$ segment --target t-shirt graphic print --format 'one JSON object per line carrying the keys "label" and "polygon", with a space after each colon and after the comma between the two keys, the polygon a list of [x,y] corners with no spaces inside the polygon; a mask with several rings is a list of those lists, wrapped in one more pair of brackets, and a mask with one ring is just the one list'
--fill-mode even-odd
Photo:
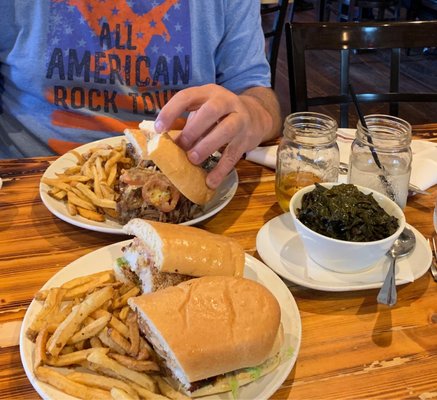
{"label": "t-shirt graphic print", "polygon": [[[191,46],[189,5],[188,0],[51,0],[48,22],[45,83],[45,98],[54,106],[50,123],[61,128],[95,131],[121,134],[125,127],[138,127],[138,121],[147,118],[153,118],[174,93],[190,84],[191,72]],[[60,143],[56,140],[51,147],[57,147]]]}

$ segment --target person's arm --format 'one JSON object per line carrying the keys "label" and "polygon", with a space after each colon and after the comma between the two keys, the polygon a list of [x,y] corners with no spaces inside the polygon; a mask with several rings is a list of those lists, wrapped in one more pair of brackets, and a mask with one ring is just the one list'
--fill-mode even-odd
{"label": "person's arm", "polygon": [[189,111],[190,113],[185,126],[177,140],[179,145],[187,151],[190,161],[196,164],[201,164],[212,152],[225,147],[218,165],[208,174],[207,183],[212,189],[217,187],[240,159],[244,153],[256,147],[261,143],[278,135],[281,122],[279,104],[274,93],[271,89],[262,87],[250,88],[238,95],[218,85],[210,84],[204,86],[189,88],[178,92],[162,109],[155,123],[156,130],[160,132],[170,129],[173,121],[184,112]]}

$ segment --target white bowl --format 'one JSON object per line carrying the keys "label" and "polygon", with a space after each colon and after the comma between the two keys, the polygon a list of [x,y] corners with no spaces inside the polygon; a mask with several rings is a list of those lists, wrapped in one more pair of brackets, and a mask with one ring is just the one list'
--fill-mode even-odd
{"label": "white bowl", "polygon": [[[296,215],[296,210],[301,207],[303,194],[314,190],[315,185],[311,185],[301,189],[293,195],[290,201],[290,211],[295,227],[303,242],[306,252],[310,258],[323,267],[336,272],[347,273],[351,273],[360,272],[369,268],[386,254],[396,239],[404,229],[406,224],[404,213],[400,207],[386,196],[372,189],[356,185],[359,190],[365,194],[371,193],[380,206],[389,214],[397,218],[399,223],[399,226],[395,233],[386,238],[380,240],[368,242],[352,242],[331,238],[315,232],[299,221]],[[320,185],[329,188],[339,183],[323,183]]]}

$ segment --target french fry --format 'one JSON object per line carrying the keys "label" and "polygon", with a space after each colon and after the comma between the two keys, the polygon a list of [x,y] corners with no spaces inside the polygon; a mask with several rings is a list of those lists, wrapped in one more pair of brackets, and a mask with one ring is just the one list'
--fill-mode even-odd
{"label": "french fry", "polygon": [[129,298],[132,297],[136,296],[140,292],[140,288],[136,286],[132,288],[127,292],[114,300],[113,307],[115,309],[120,308],[126,305]]}
{"label": "french fry", "polygon": [[47,357],[46,363],[51,366],[62,367],[71,365],[75,365],[87,360],[87,356],[92,353],[98,351],[103,353],[101,354],[105,354],[109,352],[109,348],[102,347],[100,348],[93,348],[80,350],[57,356],[59,357]]}
{"label": "french fry", "polygon": [[130,394],[123,390],[116,387],[115,387],[110,390],[110,392],[113,400],[133,400],[138,399],[138,395],[135,396],[137,397],[134,397]]}
{"label": "french fry", "polygon": [[92,202],[81,199],[81,198],[71,191],[69,191],[67,195],[68,199],[69,202],[81,208],[84,208],[88,210],[95,211],[96,209],[95,205]]}
{"label": "french fry", "polygon": [[78,332],[71,337],[67,343],[74,344],[98,335],[98,334],[108,323],[110,319],[110,316],[104,316],[96,320],[95,320],[87,325]]}
{"label": "french fry", "polygon": [[129,330],[127,326],[121,321],[113,315],[112,316],[108,311],[99,309],[100,310],[97,310],[93,313],[90,315],[94,318],[99,318],[103,316],[104,315],[111,315],[111,320],[110,318],[109,325],[109,326],[115,329],[120,333],[126,338],[130,337],[129,336]]}
{"label": "french fry", "polygon": [[108,160],[105,164],[104,168],[105,170],[106,176],[109,176],[109,174],[113,167],[117,165],[116,164],[123,156],[122,152],[116,151],[115,152]]}
{"label": "french fry", "polygon": [[67,203],[67,210],[70,215],[74,216],[78,213],[76,205],[75,205],[69,201]]}
{"label": "french fry", "polygon": [[158,376],[156,379],[160,392],[167,397],[173,400],[190,400],[190,398],[184,395],[170,386],[163,378]]}
{"label": "french fry", "polygon": [[98,198],[95,193],[91,190],[85,185],[79,182],[76,186],[81,192],[91,200],[94,205],[105,208],[115,209],[116,207],[116,202],[112,200]]}
{"label": "french fry", "polygon": [[50,186],[52,186],[56,188],[58,188],[66,192],[67,192],[70,190],[70,186],[67,184],[58,179],[54,178],[50,178],[42,177],[41,179],[42,183],[44,183]]}
{"label": "french fry", "polygon": [[66,289],[70,289],[79,286],[81,286],[96,279],[97,279],[103,275],[106,275],[109,271],[109,273],[113,274],[113,270],[106,270],[92,274],[78,277],[66,282],[60,286],[62,287],[60,288]]}
{"label": "french fry", "polygon": [[46,299],[40,311],[37,315],[32,321],[26,333],[27,337],[34,341],[39,331],[47,325],[47,319],[50,315],[54,315],[59,310],[63,297],[65,290],[61,288],[52,288],[48,290]]}
{"label": "french fry", "polygon": [[90,338],[90,346],[94,348],[102,347],[103,345],[102,343],[98,337],[94,337]]}
{"label": "french fry", "polygon": [[136,315],[134,312],[130,312],[126,320],[126,324],[129,330],[130,347],[129,348],[128,352],[127,352],[130,356],[135,357],[138,355],[139,350],[140,338],[139,329],[137,321]]}
{"label": "french fry", "polygon": [[57,356],[65,345],[70,337],[77,331],[81,323],[92,313],[100,307],[103,303],[112,298],[114,292],[113,288],[109,286],[110,287],[105,287],[94,292],[86,297],[83,302],[73,307],[72,311],[62,323],[58,327],[49,340],[47,344],[47,351],[53,356]]}
{"label": "french fry", "polygon": [[64,296],[64,300],[69,300],[73,299],[77,297],[83,297],[87,292],[91,292],[92,290],[102,286],[107,283],[114,282],[114,275],[112,271],[105,271],[105,272],[96,277],[92,280],[80,285],[67,290]]}
{"label": "french fry", "polygon": [[101,352],[94,352],[88,355],[87,360],[93,363],[108,369],[114,372],[119,375],[119,376],[137,384],[142,387],[153,392],[157,391],[156,390],[156,385],[153,379],[149,376],[145,374],[130,370]]}
{"label": "french fry", "polygon": [[135,398],[139,398],[135,390],[131,388],[128,384],[121,380],[91,373],[81,372],[76,371],[67,375],[68,379],[69,379],[75,382],[90,386],[96,387],[107,390],[111,390],[111,388],[117,388],[121,389]]}
{"label": "french fry", "polygon": [[39,367],[34,371],[38,379],[51,385],[70,395],[81,399],[90,400],[106,400],[112,398],[109,392],[96,388],[91,388],[85,385],[80,384],[70,380],[62,374],[52,369],[45,367]]}
{"label": "french fry", "polygon": [[65,198],[67,196],[67,192],[58,188],[53,188],[55,189],[51,189],[47,192],[49,195],[57,200],[61,200]]}
{"label": "french fry", "polygon": [[103,222],[106,220],[105,219],[104,215],[97,212],[85,209],[86,208],[77,207],[79,213],[82,217],[95,221],[99,222]]}
{"label": "french fry", "polygon": [[120,310],[118,318],[122,321],[126,321],[128,315],[130,310],[130,308],[129,306],[125,306]]}
{"label": "french fry", "polygon": [[65,170],[64,173],[66,175],[74,175],[80,173],[81,169],[81,165],[76,165],[71,167],[70,167]]}
{"label": "french fry", "polygon": [[114,352],[125,355],[126,351],[125,350],[120,344],[113,340],[113,339],[109,333],[107,328],[104,328],[98,335],[98,337],[103,344],[108,347]]}
{"label": "french fry", "polygon": [[123,353],[120,352],[120,354],[124,354],[129,352],[130,348],[130,344],[128,340],[127,340],[116,330],[112,328],[109,328],[107,332],[108,336],[121,348],[123,349]]}
{"label": "french fry", "polygon": [[80,165],[84,164],[85,161],[83,157],[80,153],[75,150],[70,150],[69,153],[70,153],[76,157],[77,159],[77,163]]}
{"label": "french fry", "polygon": [[132,370],[140,372],[159,372],[160,370],[158,364],[153,361],[140,361],[134,358],[127,356],[119,354],[114,353],[110,353],[109,356],[119,362],[119,363]]}
{"label": "french fry", "polygon": [[150,345],[148,344],[146,340],[141,337],[140,338],[140,349],[136,358],[138,359],[136,360],[145,360],[149,359],[154,352]]}
{"label": "french fry", "polygon": [[41,330],[40,330],[37,336],[35,343],[34,362],[33,367],[34,365],[34,369],[36,369],[47,361],[46,350],[46,345],[48,338],[49,333],[47,329],[43,329]]}
{"label": "french fry", "polygon": [[118,165],[114,164],[109,171],[107,180],[107,184],[111,187],[113,187],[115,183],[117,176],[117,166]]}
{"label": "french fry", "polygon": [[140,396],[142,398],[148,400],[168,400],[168,398],[157,393],[151,391],[135,383],[130,383],[130,384]]}

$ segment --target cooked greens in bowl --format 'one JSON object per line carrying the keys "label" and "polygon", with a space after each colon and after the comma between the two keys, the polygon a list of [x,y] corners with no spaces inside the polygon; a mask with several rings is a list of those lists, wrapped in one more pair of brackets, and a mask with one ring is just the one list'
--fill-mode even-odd
{"label": "cooked greens in bowl", "polygon": [[302,198],[302,205],[297,211],[297,218],[309,228],[321,234],[335,239],[358,242],[368,242],[383,239],[395,233],[399,226],[397,218],[389,214],[380,206],[371,193],[367,194],[360,191],[354,184],[340,184],[328,188],[316,183],[314,190],[304,194]]}
{"label": "cooked greens in bowl", "polygon": [[[362,271],[371,267],[377,261],[384,256],[405,227],[406,223],[405,217],[401,208],[386,196],[369,188],[356,185],[347,185],[335,183],[322,183],[315,185],[310,185],[299,190],[290,200],[290,213],[296,230],[299,234],[308,256],[317,263],[326,268],[337,272],[350,273]],[[340,238],[327,236],[329,231],[335,232]],[[382,217],[381,208],[387,215]],[[363,196],[356,194],[355,190],[359,191]],[[308,226],[306,220],[311,220]],[[351,206],[354,210],[348,210]],[[355,200],[351,198],[356,195]]]}

